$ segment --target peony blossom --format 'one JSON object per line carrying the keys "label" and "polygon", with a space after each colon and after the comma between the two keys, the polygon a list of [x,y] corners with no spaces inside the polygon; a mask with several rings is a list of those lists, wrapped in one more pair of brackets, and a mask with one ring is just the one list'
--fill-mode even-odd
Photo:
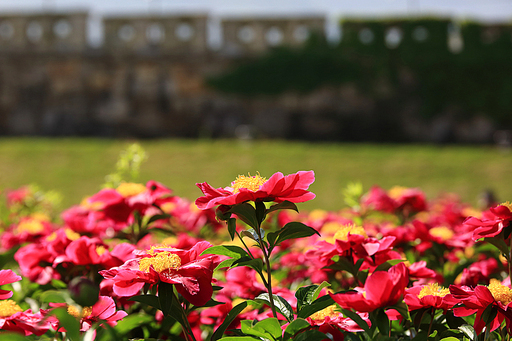
{"label": "peony blossom", "polygon": [[509,225],[512,220],[512,204],[505,202],[495,207],[491,207],[488,211],[484,212],[482,219],[474,217],[469,217],[464,221],[464,225],[473,228],[473,238],[476,242],[477,239],[488,237],[493,237],[499,234],[503,229]]}
{"label": "peony blossom", "polygon": [[[489,286],[478,285],[473,289],[463,286],[450,285],[449,289],[454,298],[464,305],[453,309],[455,316],[468,316],[476,313],[474,328],[477,334],[480,334],[486,325],[486,322],[490,322],[490,331],[497,329],[505,319],[509,330],[512,328],[512,309],[509,307],[512,302],[512,289],[503,285],[496,279],[491,279]],[[498,312],[492,321],[485,321],[482,318],[483,311],[490,306]]]}
{"label": "peony blossom", "polygon": [[218,205],[226,205],[230,206],[248,201],[269,201],[278,202],[289,201],[295,203],[304,202],[315,198],[315,194],[307,190],[309,186],[315,181],[314,171],[300,171],[296,173],[284,176],[281,172],[275,173],[267,180],[259,175],[253,176],[239,176],[235,181],[231,183],[231,187],[221,188],[215,189],[206,182],[195,184],[200,188],[204,195],[196,200],[197,207],[201,209],[208,209]]}
{"label": "peony blossom", "polygon": [[350,292],[335,294],[330,294],[334,301],[339,304],[342,308],[349,309],[353,309],[358,312],[371,312],[377,309],[391,306],[399,302],[402,298],[409,280],[407,267],[402,263],[391,267],[388,271],[376,271],[367,278],[363,288],[358,288],[356,292]]}
{"label": "peony blossom", "polygon": [[[0,270],[0,285],[8,284],[22,280],[21,276],[16,275],[12,270]],[[12,291],[4,290],[0,290],[0,299],[2,300],[10,298],[13,294]]]}
{"label": "peony blossom", "polygon": [[177,249],[163,246],[159,247],[153,247],[149,250],[137,253],[136,258],[126,261],[123,265],[106,270],[100,271],[101,276],[114,281],[113,292],[119,296],[136,296],[146,283],[153,285],[161,281],[175,285],[178,292],[188,301],[197,306],[203,306],[211,297],[213,292],[212,279],[213,271],[220,261],[219,257],[214,255],[199,255],[205,250],[212,245],[207,242],[198,242],[190,250]]}
{"label": "peony blossom", "polygon": [[449,289],[438,285],[437,283],[431,283],[426,285],[413,287],[406,290],[404,301],[408,306],[410,311],[425,308],[443,309],[445,311],[453,307],[459,301],[454,299],[450,293]]}

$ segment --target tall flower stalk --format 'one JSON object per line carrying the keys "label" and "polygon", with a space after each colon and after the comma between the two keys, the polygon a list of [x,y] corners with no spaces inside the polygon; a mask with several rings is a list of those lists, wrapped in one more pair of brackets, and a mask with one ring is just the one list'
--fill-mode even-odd
{"label": "tall flower stalk", "polygon": [[[226,221],[232,241],[236,233],[246,250],[234,246],[230,250],[225,247],[215,247],[207,252],[228,255],[232,255],[233,249],[238,258],[230,260],[229,266],[248,266],[254,269],[260,277],[268,293],[268,303],[275,317],[277,317],[276,303],[272,288],[272,274],[271,257],[273,249],[281,242],[287,239],[310,236],[318,232],[302,223],[289,223],[279,230],[265,234],[262,225],[269,213],[281,209],[292,209],[298,211],[295,203],[303,202],[314,198],[315,194],[308,190],[309,186],[314,180],[314,171],[302,171],[297,173],[285,176],[281,173],[275,173],[268,180],[260,175],[252,176],[246,176],[242,175],[232,182],[230,187],[215,189],[205,182],[197,185],[205,195],[196,200],[196,205],[201,209],[207,209],[217,206],[217,219]],[[244,236],[253,240],[262,252],[263,260],[254,257],[244,240]],[[232,217],[233,213],[239,219],[247,224],[251,229],[238,233],[236,225],[236,218]],[[267,208],[264,202],[272,202],[276,203]]]}

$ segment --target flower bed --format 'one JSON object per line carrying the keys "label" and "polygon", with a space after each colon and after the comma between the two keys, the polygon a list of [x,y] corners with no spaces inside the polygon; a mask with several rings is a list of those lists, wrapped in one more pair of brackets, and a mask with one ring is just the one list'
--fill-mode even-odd
{"label": "flower bed", "polygon": [[396,187],[388,190],[375,186],[365,194],[360,186],[352,185],[345,192],[347,207],[335,212],[319,210],[299,213],[298,204],[315,198],[309,187],[315,178],[312,170],[288,175],[277,173],[267,178],[260,175],[239,176],[230,186],[215,188],[207,183],[196,184],[203,193],[194,203],[177,196],[163,184],[153,181],[144,184],[121,182],[116,186],[103,189],[56,216],[44,195],[25,187],[7,193],[8,214],[0,240],[4,270],[0,270],[0,284],[6,286],[0,293],[0,339],[97,340],[161,339],[246,341],[251,340],[508,340],[512,330],[512,295],[510,276],[512,204],[489,203],[489,207],[479,210],[459,201],[455,195],[445,195],[428,201],[420,189]]}

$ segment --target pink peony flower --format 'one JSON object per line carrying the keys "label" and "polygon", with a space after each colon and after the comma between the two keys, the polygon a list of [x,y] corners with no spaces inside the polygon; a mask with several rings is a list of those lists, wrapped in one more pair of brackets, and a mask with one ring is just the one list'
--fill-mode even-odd
{"label": "pink peony flower", "polygon": [[315,194],[307,190],[315,179],[313,171],[300,171],[296,173],[284,176],[280,171],[274,174],[267,180],[259,175],[253,176],[240,176],[233,182],[230,187],[214,189],[207,182],[195,184],[200,188],[204,195],[196,200],[197,207],[201,209],[208,209],[218,205],[233,205],[249,201],[269,201],[278,202],[289,201],[295,203],[304,202],[315,198]]}

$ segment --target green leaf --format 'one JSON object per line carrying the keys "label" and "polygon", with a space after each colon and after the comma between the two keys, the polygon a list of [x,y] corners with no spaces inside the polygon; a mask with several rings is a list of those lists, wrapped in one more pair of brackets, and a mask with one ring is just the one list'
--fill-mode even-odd
{"label": "green leaf", "polygon": [[492,304],[490,305],[488,305],[484,310],[481,316],[482,320],[484,321],[486,325],[489,325],[494,319],[497,315],[497,308],[494,308]]}
{"label": "green leaf", "polygon": [[393,260],[389,260],[379,265],[374,271],[374,272],[379,271],[386,271],[393,266],[400,263],[404,261],[405,260],[399,259],[391,259]]}
{"label": "green leaf", "polygon": [[311,327],[311,325],[305,320],[301,318],[297,318],[297,319],[291,322],[286,328],[284,332],[283,340],[285,341],[291,338],[296,334],[302,330]]}
{"label": "green leaf", "polygon": [[67,312],[67,308],[60,308],[52,309],[48,314],[56,316],[59,321],[59,326],[65,328],[67,337],[72,341],[80,341],[80,324],[78,320]]}
{"label": "green leaf", "polygon": [[408,306],[402,301],[390,307],[390,308],[394,309],[400,313],[403,318],[407,320],[411,320],[411,319],[409,311]]}
{"label": "green leaf", "polygon": [[281,232],[281,228],[280,230],[273,232],[267,234],[267,240],[270,246],[271,250],[275,247],[275,242]]}
{"label": "green leaf", "polygon": [[323,281],[316,289],[313,294],[312,299],[312,300],[316,300],[320,294],[322,289],[327,288],[325,287],[330,287],[330,283]]}
{"label": "green leaf", "polygon": [[41,302],[46,303],[68,303],[68,304],[72,303],[72,301],[69,292],[61,290],[60,291],[54,290],[47,290],[41,294]]}
{"label": "green leaf", "polygon": [[308,285],[310,286],[302,287],[300,288],[296,291],[295,296],[297,299],[297,311],[299,311],[299,313],[303,306],[304,305],[308,305],[314,300],[313,297],[314,293],[318,287],[318,285]]}
{"label": "green leaf", "polygon": [[247,252],[242,248],[238,246],[234,245],[220,245],[216,246],[213,246],[207,249],[200,254],[202,255],[207,254],[211,254],[222,255],[230,257],[234,259],[238,259],[245,256],[247,257],[249,256]]}
{"label": "green leaf", "polygon": [[239,204],[232,206],[228,212],[236,214],[241,220],[250,226],[256,229],[259,226],[256,214],[256,210],[255,209],[251,204],[247,203],[241,203],[243,204]]}
{"label": "green leaf", "polygon": [[114,329],[121,335],[125,335],[132,330],[142,325],[147,324],[153,321],[155,317],[145,314],[132,314],[127,316],[118,322]]}
{"label": "green leaf", "polygon": [[176,299],[174,295],[174,288],[173,284],[168,283],[161,281],[158,285],[158,291],[159,305],[161,310],[164,315],[165,316],[169,315],[170,311],[172,308],[173,304],[173,300],[175,300]]}
{"label": "green leaf", "polygon": [[128,299],[131,301],[134,301],[142,303],[148,305],[157,309],[160,309],[160,303],[157,295],[139,295],[138,296],[134,296]]}
{"label": "green leaf", "polygon": [[345,317],[349,317],[351,319],[361,328],[369,335],[370,333],[370,328],[367,323],[367,322],[362,319],[358,314],[352,311],[345,309],[341,309],[342,312]]}
{"label": "green leaf", "polygon": [[454,337],[447,337],[440,340],[441,341],[460,341],[458,338]]}
{"label": "green leaf", "polygon": [[507,244],[503,241],[505,240],[495,237],[487,237],[489,238],[484,238],[485,241],[488,242],[498,248],[505,258],[506,256],[507,260],[509,256],[508,253],[509,252]]}
{"label": "green leaf", "polygon": [[316,230],[302,223],[298,222],[290,222],[283,227],[276,241],[275,245],[279,245],[282,242],[286,240],[307,237],[311,236],[314,234],[321,235]]}
{"label": "green leaf", "polygon": [[263,261],[259,258],[252,259],[249,257],[244,257],[234,261],[231,267],[247,266],[255,270],[260,273],[262,272],[263,268]]}
{"label": "green leaf", "polygon": [[15,333],[7,332],[2,331],[2,333],[0,333],[0,341],[25,341],[27,340],[26,336],[23,335],[19,333]]}
{"label": "green leaf", "polygon": [[317,299],[310,304],[306,306],[303,306],[301,310],[297,314],[299,318],[304,318],[308,317],[316,312],[326,308],[331,305],[335,304],[334,300],[328,295],[326,295]]}
{"label": "green leaf", "polygon": [[259,242],[265,234],[265,231],[262,229],[260,229],[260,232],[261,236],[258,236],[258,234],[255,229],[250,229],[241,233],[242,236],[246,236],[250,238],[255,241]]}
{"label": "green leaf", "polygon": [[169,220],[171,217],[172,216],[166,213],[162,213],[164,214],[158,214],[151,216],[148,220],[146,225],[149,225],[154,222],[158,220]]}
{"label": "green leaf", "polygon": [[243,302],[242,302],[234,307],[232,309],[227,315],[222,324],[216,329],[211,338],[211,341],[215,341],[220,339],[226,330],[232,322],[233,322],[240,312],[248,306],[248,302],[247,301]]}
{"label": "green leaf", "polygon": [[293,203],[289,201],[284,201],[282,202],[271,206],[266,210],[266,214],[268,214],[268,213],[282,209],[289,209],[299,212],[298,208],[297,208],[296,204]]}
{"label": "green leaf", "polygon": [[477,339],[477,335],[474,329],[471,325],[465,324],[457,328],[461,331],[472,341],[476,341]]}
{"label": "green leaf", "polygon": [[298,334],[293,340],[296,341],[321,341],[327,339],[329,339],[329,337],[323,333],[317,330],[311,329],[313,330],[307,330],[303,332]]}
{"label": "green leaf", "polygon": [[236,231],[236,219],[234,218],[229,218],[227,222],[228,230],[229,233],[232,241],[234,240],[234,238]]}
{"label": "green leaf", "polygon": [[388,317],[383,309],[377,309],[377,310],[370,313],[370,317],[372,324],[375,324],[380,332],[380,334],[384,336],[388,336],[390,328],[389,321]]}
{"label": "green leaf", "polygon": [[229,337],[224,337],[218,340],[221,341],[246,341],[261,340],[258,338],[254,338],[250,336],[227,336]]}
{"label": "green leaf", "polygon": [[256,201],[255,204],[256,217],[258,222],[258,226],[260,226],[266,216],[266,207],[263,201]]}
{"label": "green leaf", "polygon": [[237,259],[230,258],[225,260],[220,263],[219,264],[214,270],[215,271],[219,270],[217,269],[228,268],[232,266],[232,265],[236,260]]}
{"label": "green leaf", "polygon": [[241,330],[244,334],[249,335],[255,336],[264,340],[272,341],[273,339],[272,335],[269,334],[252,325],[252,321],[248,320],[245,320],[241,321]]}
{"label": "green leaf", "polygon": [[[276,308],[289,322],[293,321],[294,317],[293,309],[292,308],[290,304],[283,298],[277,295],[273,294],[273,298],[274,304]],[[268,293],[264,293],[253,299],[256,301],[260,301],[270,306],[270,301],[269,297],[270,297]]]}
{"label": "green leaf", "polygon": [[281,326],[277,318],[267,318],[255,324],[255,327],[257,327],[261,328],[271,334],[274,338],[275,339],[281,338],[282,334],[282,331]]}

